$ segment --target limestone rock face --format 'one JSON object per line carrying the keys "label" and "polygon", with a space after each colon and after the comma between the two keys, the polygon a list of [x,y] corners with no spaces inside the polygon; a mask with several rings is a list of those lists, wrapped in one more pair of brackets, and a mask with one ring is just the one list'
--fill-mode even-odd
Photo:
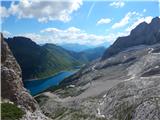
{"label": "limestone rock face", "polygon": [[22,78],[22,74],[20,66],[18,64],[12,54],[12,53],[9,48],[7,44],[3,39],[2,33],[1,35],[1,69],[1,76],[2,92],[1,92],[3,100],[4,99],[8,99],[13,102],[30,111],[35,111],[38,106],[36,102],[33,98],[23,86]]}

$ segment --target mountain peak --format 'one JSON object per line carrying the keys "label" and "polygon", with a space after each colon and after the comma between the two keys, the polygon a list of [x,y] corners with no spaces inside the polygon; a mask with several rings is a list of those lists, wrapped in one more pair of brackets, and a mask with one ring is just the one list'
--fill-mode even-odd
{"label": "mountain peak", "polygon": [[149,23],[144,22],[140,23],[136,28],[132,30],[129,36],[123,37],[119,37],[105,52],[102,58],[102,60],[110,57],[116,54],[129,48],[141,45],[152,45],[158,43],[160,43],[160,18],[158,17],[156,17],[152,19],[151,23],[147,24]]}
{"label": "mountain peak", "polygon": [[152,19],[151,23],[160,23],[160,18],[158,17],[156,17]]}
{"label": "mountain peak", "polygon": [[154,17],[156,18],[153,18],[150,24],[150,25],[153,29],[155,31],[160,30],[160,18],[158,17]]}

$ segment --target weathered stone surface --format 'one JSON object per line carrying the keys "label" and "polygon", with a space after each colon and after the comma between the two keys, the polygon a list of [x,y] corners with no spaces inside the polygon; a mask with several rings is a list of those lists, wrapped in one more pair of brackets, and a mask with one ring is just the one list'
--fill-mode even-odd
{"label": "weathered stone surface", "polygon": [[1,33],[1,92],[2,98],[4,101],[5,102],[6,100],[10,102],[11,101],[24,110],[26,114],[25,114],[21,120],[51,120],[43,114],[39,108],[39,107],[37,103],[33,97],[29,94],[27,90],[23,87],[22,76],[21,68],[20,67],[13,56],[6,42],[4,41],[3,36]]}
{"label": "weathered stone surface", "polygon": [[3,39],[2,33],[1,35],[1,45],[2,51],[1,58],[2,62],[1,67],[1,76],[2,92],[2,98],[7,99],[8,99],[13,102],[31,111],[35,111],[37,107],[38,107],[36,102],[33,98],[23,86],[21,69],[12,54],[12,53],[9,48],[7,44]]}

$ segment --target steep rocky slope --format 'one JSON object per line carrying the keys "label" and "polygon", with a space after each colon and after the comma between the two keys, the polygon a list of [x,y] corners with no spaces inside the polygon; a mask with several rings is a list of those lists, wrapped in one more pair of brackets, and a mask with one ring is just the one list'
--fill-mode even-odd
{"label": "steep rocky slope", "polygon": [[[9,101],[13,102],[15,104],[21,108],[22,110],[26,112],[26,114],[24,115],[22,120],[40,120],[40,117],[42,118],[41,120],[47,120],[47,117],[46,117],[41,113],[37,103],[34,99],[23,86],[21,69],[13,56],[7,44],[3,39],[2,33],[1,35],[1,92],[2,102]],[[7,113],[6,114],[7,116]]]}
{"label": "steep rocky slope", "polygon": [[[40,104],[43,112],[56,120],[92,120],[156,120],[160,120],[160,55],[160,47],[159,38],[160,28],[159,23],[160,19],[155,17],[149,25],[147,23],[148,29],[144,29],[138,26],[132,31],[137,32],[139,37],[137,39],[141,36],[143,43],[130,44],[130,40],[129,45],[124,49],[119,50],[119,51],[100,60],[95,61],[89,64],[83,68],[77,73],[69,78],[68,78],[61,83],[62,87],[52,92],[47,92],[40,95],[36,98]],[[150,29],[155,30],[154,33],[157,33],[149,39],[145,33]],[[118,44],[119,39],[115,43],[119,46],[122,46]],[[152,28],[152,23],[157,24]],[[149,40],[151,44],[144,44],[149,42],[147,41]],[[106,52],[104,55],[109,53]]]}

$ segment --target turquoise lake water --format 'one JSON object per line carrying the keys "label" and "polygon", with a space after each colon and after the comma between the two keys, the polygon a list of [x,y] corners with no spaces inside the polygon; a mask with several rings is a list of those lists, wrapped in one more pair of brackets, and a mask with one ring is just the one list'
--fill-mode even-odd
{"label": "turquoise lake water", "polygon": [[76,72],[78,71],[63,71],[61,72],[60,72],[57,74],[51,77],[45,79],[37,80],[24,81],[24,85],[26,89],[27,88],[33,96],[34,95],[35,95],[41,92],[42,92],[47,89],[53,86],[55,86],[59,85],[59,83],[67,77],[71,76],[72,75]]}

